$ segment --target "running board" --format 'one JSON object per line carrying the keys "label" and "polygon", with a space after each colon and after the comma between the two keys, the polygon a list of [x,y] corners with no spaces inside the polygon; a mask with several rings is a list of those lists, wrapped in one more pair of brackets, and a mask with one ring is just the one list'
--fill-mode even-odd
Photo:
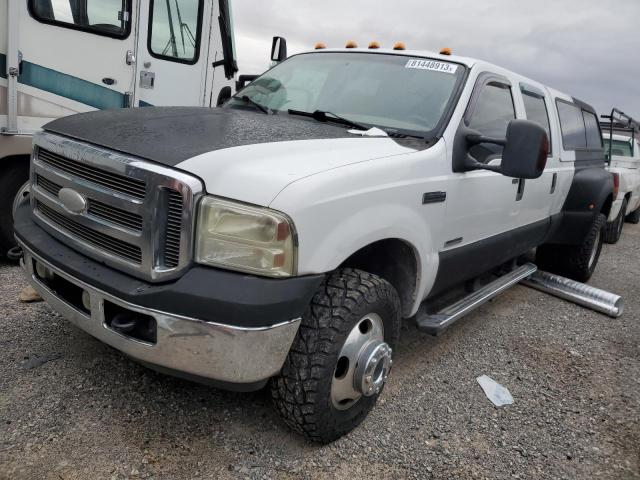
{"label": "running board", "polygon": [[465,297],[434,314],[428,314],[419,311],[416,317],[416,322],[419,330],[434,335],[438,335],[448,327],[461,318],[514,285],[525,279],[537,271],[537,266],[531,263],[527,263],[500,277],[488,284]]}

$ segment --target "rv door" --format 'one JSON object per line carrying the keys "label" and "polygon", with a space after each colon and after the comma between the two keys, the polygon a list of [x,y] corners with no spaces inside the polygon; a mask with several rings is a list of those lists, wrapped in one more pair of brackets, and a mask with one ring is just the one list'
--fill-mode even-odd
{"label": "rv door", "polygon": [[140,4],[140,23],[137,50],[136,105],[143,106],[178,105],[199,106],[205,104],[205,92],[213,2],[202,0],[150,0]]}

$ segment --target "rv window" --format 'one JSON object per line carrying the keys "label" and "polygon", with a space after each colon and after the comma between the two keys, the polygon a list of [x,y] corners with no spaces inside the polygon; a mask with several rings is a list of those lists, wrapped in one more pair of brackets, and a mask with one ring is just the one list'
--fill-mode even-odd
{"label": "rv window", "polygon": [[558,100],[556,103],[559,115],[563,141],[564,150],[582,150],[586,148],[586,140],[585,125],[580,108],[573,104]]}
{"label": "rv window", "polygon": [[583,117],[586,129],[586,134],[587,148],[592,149],[598,149],[602,148],[602,139],[597,118],[593,113],[589,112],[583,110]]}
{"label": "rv window", "polygon": [[38,21],[59,26],[117,38],[125,38],[129,35],[130,27],[128,19],[131,14],[130,2],[126,0],[74,0],[66,1],[44,0],[29,0],[29,13]]}
{"label": "rv window", "polygon": [[198,61],[200,46],[200,37],[203,0],[183,0],[179,2],[175,0],[151,0],[150,11],[148,42],[148,49],[152,56],[181,63],[194,64]]}
{"label": "rv window", "polygon": [[527,119],[537,123],[545,129],[550,143],[551,145],[551,139],[550,124],[547,110],[544,97],[542,97],[523,91],[522,96],[524,103]]}

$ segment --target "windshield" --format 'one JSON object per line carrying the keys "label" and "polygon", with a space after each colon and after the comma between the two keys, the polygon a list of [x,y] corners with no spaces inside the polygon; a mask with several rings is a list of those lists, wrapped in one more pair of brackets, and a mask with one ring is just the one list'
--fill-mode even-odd
{"label": "windshield", "polygon": [[[614,156],[632,157],[632,153],[631,144],[629,141],[616,140],[612,140],[611,145],[611,155]],[[609,139],[605,139],[605,153],[609,156]]]}
{"label": "windshield", "polygon": [[443,117],[456,89],[464,74],[464,66],[448,62],[396,55],[382,54],[327,52],[294,56],[270,70],[243,89],[227,103],[227,107],[251,108],[248,103],[255,102],[275,113],[293,110],[308,112],[323,111],[368,126],[376,126],[390,132],[408,133],[424,135],[434,130]]}

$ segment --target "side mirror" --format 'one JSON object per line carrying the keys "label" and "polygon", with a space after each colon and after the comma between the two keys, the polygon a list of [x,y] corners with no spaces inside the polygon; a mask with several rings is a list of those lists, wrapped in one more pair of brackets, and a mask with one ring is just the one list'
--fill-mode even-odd
{"label": "side mirror", "polygon": [[236,91],[240,91],[243,88],[249,83],[250,83],[260,76],[259,75],[249,74],[243,74],[245,75],[240,75],[238,76],[238,80],[236,82]]}
{"label": "side mirror", "polygon": [[[549,151],[549,141],[545,130],[537,123],[527,120],[515,120],[509,122],[505,139],[497,139],[483,136],[468,129],[465,133],[466,149],[464,161],[464,171],[481,169],[494,171],[513,178],[533,179],[541,177],[545,167]],[[468,152],[469,148],[482,143],[490,143],[504,146],[501,165],[489,165],[476,161]]]}
{"label": "side mirror", "polygon": [[271,61],[278,63],[284,61],[287,57],[287,48],[286,39],[282,37],[276,36],[273,39],[271,53]]}
{"label": "side mirror", "polygon": [[217,99],[216,106],[219,107],[223,105],[232,95],[232,90],[230,86],[224,86],[220,91]]}

